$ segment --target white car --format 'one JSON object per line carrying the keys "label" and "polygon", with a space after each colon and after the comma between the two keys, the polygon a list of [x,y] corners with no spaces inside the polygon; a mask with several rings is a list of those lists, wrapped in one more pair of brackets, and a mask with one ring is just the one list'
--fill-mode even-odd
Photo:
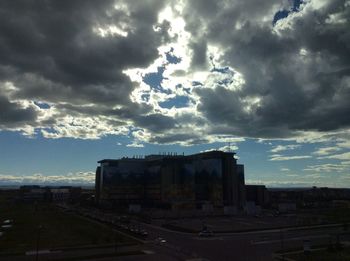
{"label": "white car", "polygon": [[164,239],[160,237],[156,239],[156,241],[159,245],[160,244],[168,242]]}

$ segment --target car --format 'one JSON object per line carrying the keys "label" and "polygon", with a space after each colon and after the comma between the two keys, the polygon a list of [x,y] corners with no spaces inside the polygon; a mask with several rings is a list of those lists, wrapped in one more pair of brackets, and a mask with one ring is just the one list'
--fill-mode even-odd
{"label": "car", "polygon": [[123,229],[128,230],[128,226],[124,224],[122,224],[121,227]]}
{"label": "car", "polygon": [[143,236],[148,236],[148,232],[143,230],[141,232],[142,237]]}
{"label": "car", "polygon": [[214,233],[212,231],[208,230],[204,230],[200,232],[199,232],[198,236],[203,237],[210,237],[214,236]]}
{"label": "car", "polygon": [[156,239],[156,241],[158,244],[162,244],[168,242],[163,238],[160,237]]}
{"label": "car", "polygon": [[147,237],[148,236],[148,232],[142,229],[138,230],[137,234],[143,237]]}

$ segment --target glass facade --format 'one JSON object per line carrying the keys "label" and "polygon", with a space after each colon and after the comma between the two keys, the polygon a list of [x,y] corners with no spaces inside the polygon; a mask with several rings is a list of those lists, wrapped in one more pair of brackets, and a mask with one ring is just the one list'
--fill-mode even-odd
{"label": "glass facade", "polygon": [[229,201],[226,200],[227,197],[233,197],[233,191],[237,191],[238,188],[232,188],[239,179],[233,178],[238,172],[244,183],[243,164],[236,170],[237,165],[232,153],[217,152],[202,153],[189,156],[162,156],[140,159],[102,160],[100,169],[101,177],[95,180],[101,183],[100,192],[101,198],[110,199],[122,204],[142,204],[148,206],[193,206],[209,203],[215,206],[222,206],[228,202],[234,202],[233,198]]}
{"label": "glass facade", "polygon": [[215,205],[219,205],[222,200],[223,193],[222,172],[222,163],[221,159],[198,159],[194,161],[195,171],[195,188],[196,200],[197,202],[206,201],[210,201]]}
{"label": "glass facade", "polygon": [[103,195],[112,199],[129,201],[134,203],[144,196],[144,162],[138,161],[123,161],[119,161],[104,163],[101,168],[102,172],[102,178],[103,188],[101,191]]}

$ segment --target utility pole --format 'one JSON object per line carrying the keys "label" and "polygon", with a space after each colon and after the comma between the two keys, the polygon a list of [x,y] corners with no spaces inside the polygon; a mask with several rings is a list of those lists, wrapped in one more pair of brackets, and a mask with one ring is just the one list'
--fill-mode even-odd
{"label": "utility pole", "polygon": [[36,261],[38,261],[39,255],[39,248],[40,236],[40,232],[42,227],[40,224],[38,227],[37,233],[36,248]]}

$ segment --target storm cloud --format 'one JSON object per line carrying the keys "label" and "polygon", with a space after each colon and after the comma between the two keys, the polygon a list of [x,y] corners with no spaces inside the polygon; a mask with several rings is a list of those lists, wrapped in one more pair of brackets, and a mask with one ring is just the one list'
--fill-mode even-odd
{"label": "storm cloud", "polygon": [[[292,135],[294,131],[325,131],[349,128],[350,120],[347,116],[350,112],[349,100],[350,96],[350,71],[349,18],[350,6],[348,1],[323,1],[319,4],[314,1],[303,2],[298,11],[290,13],[287,18],[281,19],[274,25],[271,20],[277,11],[275,2],[264,1],[263,6],[252,1],[237,2],[216,1],[215,8],[202,6],[198,9],[199,1],[190,1],[187,6],[188,30],[196,30],[197,42],[201,39],[209,44],[217,45],[221,52],[221,65],[232,67],[243,75],[245,82],[240,90],[228,90],[219,85],[214,88],[204,88],[197,91],[200,98],[198,109],[212,122],[226,126],[236,133],[253,137],[282,137]],[[257,102],[251,107],[247,106],[248,98],[257,98]],[[193,10],[197,10],[196,15],[192,15]]]}
{"label": "storm cloud", "polygon": [[[0,1],[0,129],[24,130],[30,128],[41,131],[48,138],[70,137],[83,138],[96,138],[108,134],[132,135],[138,142],[195,144],[213,141],[213,137],[221,135],[261,138],[289,138],[308,132],[348,131],[350,124],[350,39],[350,2],[343,0],[321,1],[234,1],[201,1],[197,0],[180,2],[155,0],[141,1],[35,1]],[[178,96],[189,100],[182,108],[160,106],[171,99],[175,101]],[[283,10],[288,13],[287,17],[278,17],[278,12]],[[34,105],[39,103],[46,104],[46,108]],[[168,60],[170,51],[174,61]],[[172,16],[163,14],[167,9]]]}

